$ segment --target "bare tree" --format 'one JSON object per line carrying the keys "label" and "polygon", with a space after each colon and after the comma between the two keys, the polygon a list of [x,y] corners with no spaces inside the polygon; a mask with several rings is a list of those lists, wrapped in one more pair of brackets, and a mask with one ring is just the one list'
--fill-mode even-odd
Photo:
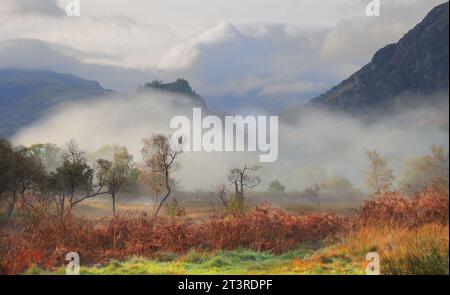
{"label": "bare tree", "polygon": [[229,193],[227,189],[225,184],[220,184],[222,185],[219,185],[213,189],[213,196],[215,196],[222,204],[225,208],[227,208],[229,204]]}
{"label": "bare tree", "polygon": [[[62,173],[65,181],[65,188],[68,194],[70,207],[72,208],[77,202],[82,202],[75,199],[77,192],[90,192],[91,187],[94,173],[94,170],[88,165],[87,160],[86,154],[78,148],[76,142],[72,140],[67,144],[63,153],[63,165],[57,169],[57,173],[60,172]],[[85,194],[89,196],[89,193]]]}
{"label": "bare tree", "polygon": [[62,221],[65,211],[65,205],[67,201],[71,209],[77,204],[87,199],[108,193],[109,192],[103,189],[103,184],[94,183],[95,170],[88,164],[86,154],[79,149],[77,145],[74,141],[70,141],[66,146],[63,152],[63,162],[62,166],[58,167],[55,172],[50,175],[51,188],[55,196],[56,194],[57,206]]}
{"label": "bare tree", "polygon": [[109,161],[104,159],[99,159],[97,162],[98,169],[97,178],[98,184],[106,189],[107,193],[111,195],[112,201],[113,216],[116,212],[116,195],[123,190],[124,190],[129,183],[132,161],[132,156],[128,152],[126,148],[122,147],[115,147],[115,151],[113,155],[113,160]]}
{"label": "bare tree", "polygon": [[144,146],[141,152],[143,157],[145,168],[150,169],[156,179],[161,175],[163,183],[166,192],[159,203],[155,212],[155,216],[158,215],[162,207],[170,195],[172,190],[171,179],[171,174],[179,168],[179,166],[176,162],[177,157],[182,153],[181,149],[171,147],[170,137],[162,134],[158,134],[143,140]]}
{"label": "bare tree", "polygon": [[67,198],[67,192],[66,185],[67,181],[64,172],[62,168],[58,168],[57,171],[50,173],[49,182],[49,190],[51,195],[52,195],[56,205],[57,215],[58,213],[61,222],[64,219],[65,213],[65,206]]}
{"label": "bare tree", "polygon": [[381,196],[382,194],[391,190],[392,188],[394,179],[395,179],[393,170],[389,166],[386,157],[381,156],[376,150],[367,150],[366,152],[369,162],[369,167],[366,172],[367,176],[367,184],[369,188],[373,190],[377,196]]}
{"label": "bare tree", "polygon": [[228,176],[229,183],[234,187],[235,196],[241,205],[242,206],[244,202],[244,188],[252,189],[259,185],[261,181],[260,176],[248,174],[258,170],[261,168],[258,166],[253,166],[249,167],[245,164],[243,168],[235,168],[231,170]]}

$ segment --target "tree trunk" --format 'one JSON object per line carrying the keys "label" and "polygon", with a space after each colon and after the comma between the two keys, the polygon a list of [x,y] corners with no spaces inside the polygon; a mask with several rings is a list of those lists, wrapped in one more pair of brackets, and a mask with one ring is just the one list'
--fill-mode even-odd
{"label": "tree trunk", "polygon": [[244,211],[244,171],[240,176],[240,193],[239,200],[240,212],[243,213]]}
{"label": "tree trunk", "polygon": [[169,196],[171,192],[171,189],[169,183],[169,176],[167,172],[166,171],[165,178],[167,192],[165,196],[163,198],[159,204],[159,205],[155,213],[155,215],[156,217],[159,213],[163,205]]}
{"label": "tree trunk", "polygon": [[116,213],[115,198],[115,194],[113,193],[111,194],[112,198],[112,205],[113,211],[113,215],[114,217]]}
{"label": "tree trunk", "polygon": [[244,173],[241,173],[240,184],[240,191],[241,197],[243,200],[244,196]]}
{"label": "tree trunk", "polygon": [[62,198],[60,198],[60,222],[62,223],[64,219],[65,203],[65,196],[62,196]]}
{"label": "tree trunk", "polygon": [[70,209],[72,209],[73,205],[74,196],[74,192],[72,189],[70,197]]}
{"label": "tree trunk", "polygon": [[239,194],[239,189],[237,180],[234,181],[235,187],[235,192],[237,198]]}
{"label": "tree trunk", "polygon": [[163,198],[159,204],[159,205],[155,213],[155,215],[156,217],[159,213],[163,205],[169,196],[171,191],[170,187],[169,187],[167,192],[165,196]]}

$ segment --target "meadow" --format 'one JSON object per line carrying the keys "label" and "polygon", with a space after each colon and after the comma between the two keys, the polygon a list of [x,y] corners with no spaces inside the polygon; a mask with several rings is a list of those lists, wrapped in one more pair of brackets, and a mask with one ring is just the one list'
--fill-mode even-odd
{"label": "meadow", "polygon": [[[79,253],[81,258],[81,274],[365,274],[367,252],[376,252],[381,256],[381,274],[449,274],[449,260],[448,193],[435,189],[428,189],[411,198],[395,193],[387,193],[380,197],[366,201],[358,209],[342,210],[343,204],[325,204],[318,210],[307,204],[299,209],[274,208],[268,204],[251,206],[241,213],[219,213],[206,206],[197,213],[193,207],[187,206],[183,216],[157,217],[149,216],[140,204],[120,204],[118,214],[114,217],[85,217],[95,208],[102,208],[102,201],[87,202],[81,206],[61,224],[56,217],[28,213],[20,225],[10,224],[1,233],[0,261],[3,273],[40,274],[65,274],[65,254],[72,251]],[[338,208],[340,213],[333,212],[333,208]]]}

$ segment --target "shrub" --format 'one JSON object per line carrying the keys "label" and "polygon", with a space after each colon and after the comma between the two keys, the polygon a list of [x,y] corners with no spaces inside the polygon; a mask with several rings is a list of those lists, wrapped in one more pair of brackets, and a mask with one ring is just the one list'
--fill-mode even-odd
{"label": "shrub", "polygon": [[422,192],[411,198],[407,198],[398,193],[387,193],[380,197],[374,200],[366,201],[361,209],[359,216],[359,221],[362,226],[377,226],[381,223],[392,226],[413,227],[417,227],[429,223],[448,224],[449,216],[449,202],[448,193],[434,188]]}
{"label": "shrub", "polygon": [[265,206],[239,215],[222,218],[214,217],[201,223],[194,223],[185,219],[156,217],[117,216],[108,219],[92,220],[67,218],[62,224],[57,216],[47,216],[43,218],[30,218],[25,221],[23,229],[17,233],[3,233],[0,248],[0,265],[4,273],[17,273],[29,268],[33,265],[46,269],[64,264],[65,254],[72,251],[80,254],[80,260],[83,265],[106,263],[113,258],[121,261],[131,256],[160,257],[162,252],[183,254],[193,250],[213,250],[245,248],[260,251],[279,253],[293,249],[301,242],[321,240],[331,236],[335,236],[349,229],[351,224],[349,219],[330,214],[318,215],[296,216]]}

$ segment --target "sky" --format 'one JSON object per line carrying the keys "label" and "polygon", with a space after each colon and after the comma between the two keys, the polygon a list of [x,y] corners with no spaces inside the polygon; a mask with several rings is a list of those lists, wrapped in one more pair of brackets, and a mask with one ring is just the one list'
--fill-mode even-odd
{"label": "sky", "polygon": [[0,0],[0,67],[35,68],[71,73],[85,78],[99,81],[104,87],[121,92],[131,92],[146,81],[158,79],[168,82],[182,76],[205,98],[210,108],[230,112],[277,112],[303,103],[327,90],[366,64],[377,50],[389,43],[395,42],[423,18],[430,9],[444,1],[440,0],[397,0],[381,1],[380,17],[365,16],[365,7],[370,0],[334,0],[330,1],[296,0],[257,0],[165,0],[80,0],[80,17],[68,17],[64,9],[71,0]]}

